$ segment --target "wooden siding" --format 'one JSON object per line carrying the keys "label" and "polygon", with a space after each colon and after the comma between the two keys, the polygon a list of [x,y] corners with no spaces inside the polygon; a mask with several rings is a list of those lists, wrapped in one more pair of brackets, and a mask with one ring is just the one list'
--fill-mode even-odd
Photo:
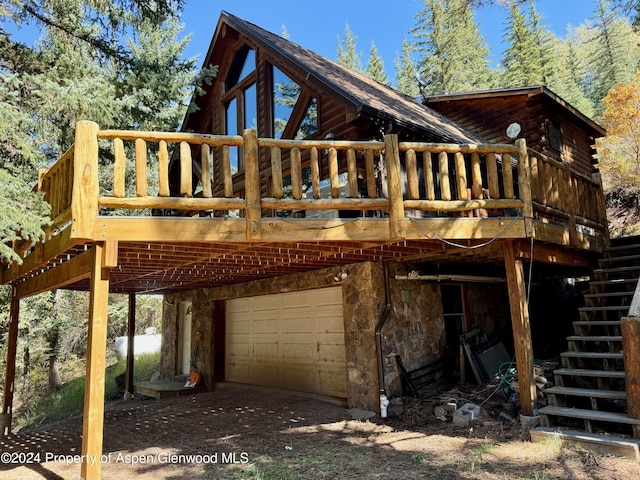
{"label": "wooden siding", "polygon": [[[521,137],[526,139],[529,147],[543,153],[552,159],[569,163],[575,172],[590,177],[594,170],[594,160],[591,154],[592,140],[589,134],[549,101],[544,101],[542,95],[511,95],[507,96],[493,96],[485,98],[469,98],[451,101],[441,100],[429,102],[428,106],[437,110],[453,120],[485,138],[488,142],[503,143],[512,143],[506,135],[506,129],[510,123],[518,122],[521,126]],[[549,121],[557,122],[562,133],[564,147],[562,152],[550,147]]]}

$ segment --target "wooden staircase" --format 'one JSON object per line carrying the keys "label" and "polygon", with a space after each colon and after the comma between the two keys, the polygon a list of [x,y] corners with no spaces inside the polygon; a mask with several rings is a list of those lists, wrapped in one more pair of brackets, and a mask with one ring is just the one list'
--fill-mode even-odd
{"label": "wooden staircase", "polygon": [[[585,306],[580,309],[580,320],[573,323],[574,334],[567,337],[568,351],[561,354],[562,367],[554,371],[555,385],[545,390],[549,404],[539,410],[541,426],[531,431],[532,441],[539,440],[552,433],[563,431],[563,436],[588,438],[597,444],[615,436],[614,443],[626,440],[637,458],[640,441],[640,420],[632,418],[627,414],[625,379],[620,321],[628,312],[640,273],[640,237],[612,240],[612,245],[599,262],[599,268],[594,271],[593,279],[589,284],[589,293],[584,296]],[[614,448],[615,453],[625,453]]]}

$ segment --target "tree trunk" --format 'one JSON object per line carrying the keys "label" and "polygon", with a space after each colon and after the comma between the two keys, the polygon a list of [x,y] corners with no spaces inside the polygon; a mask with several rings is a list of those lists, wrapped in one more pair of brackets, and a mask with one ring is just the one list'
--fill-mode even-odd
{"label": "tree trunk", "polygon": [[49,356],[48,384],[49,392],[53,392],[58,390],[63,386],[60,376],[58,366],[58,358],[54,355]]}

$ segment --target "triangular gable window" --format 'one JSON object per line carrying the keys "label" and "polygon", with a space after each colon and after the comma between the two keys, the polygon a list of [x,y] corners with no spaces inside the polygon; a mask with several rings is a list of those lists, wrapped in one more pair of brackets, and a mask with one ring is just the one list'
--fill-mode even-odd
{"label": "triangular gable window", "polygon": [[318,132],[318,104],[317,99],[308,94],[295,82],[278,68],[273,67],[273,79],[272,100],[274,116],[273,121],[274,138],[285,138],[302,139]]}

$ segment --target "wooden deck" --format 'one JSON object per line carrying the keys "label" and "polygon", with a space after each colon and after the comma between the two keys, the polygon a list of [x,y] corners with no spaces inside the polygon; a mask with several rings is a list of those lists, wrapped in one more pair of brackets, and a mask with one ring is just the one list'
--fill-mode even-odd
{"label": "wooden deck", "polygon": [[[57,287],[88,289],[94,244],[104,244],[104,268],[110,269],[110,291],[121,293],[159,293],[248,281],[361,261],[414,260],[445,262],[503,262],[502,241],[536,239],[535,261],[589,267],[588,253],[601,251],[606,239],[606,219],[600,182],[571,171],[570,167],[527,149],[523,139],[515,145],[458,145],[399,142],[392,134],[382,142],[260,140],[251,129],[240,136],[101,130],[93,122],[79,122],[74,146],[51,169],[41,172],[38,188],[53,207],[45,244],[15,243],[24,263],[2,270],[1,282],[16,286],[19,298]],[[232,173],[230,151],[243,148],[243,172]],[[271,158],[271,171],[258,172],[258,158]],[[221,165],[222,178],[212,179],[213,159]],[[524,242],[516,254],[525,259],[529,249]],[[309,187],[303,184],[303,169],[307,167]],[[320,218],[317,213],[333,212],[333,218]],[[177,153],[173,157],[168,153],[172,145]],[[113,159],[102,158],[107,150]],[[127,173],[127,162],[135,172]]]}

